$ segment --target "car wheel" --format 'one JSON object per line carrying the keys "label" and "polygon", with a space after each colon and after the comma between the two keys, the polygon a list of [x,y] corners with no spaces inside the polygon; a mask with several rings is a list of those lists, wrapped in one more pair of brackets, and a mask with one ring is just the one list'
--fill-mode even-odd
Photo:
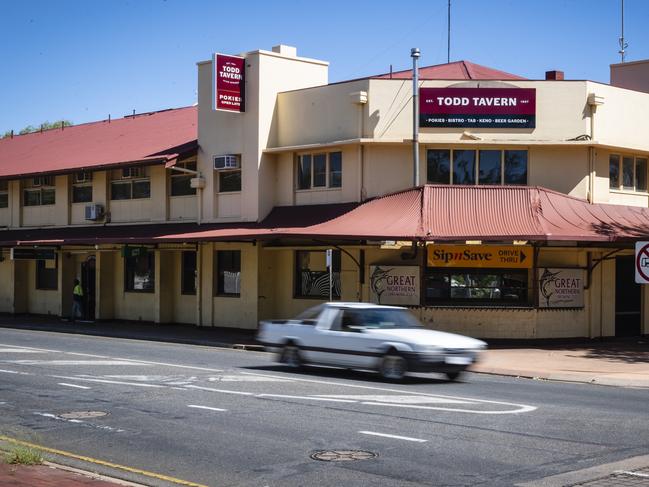
{"label": "car wheel", "polygon": [[292,343],[288,343],[290,344],[285,345],[282,351],[280,361],[286,365],[293,368],[300,368],[303,364],[303,362],[300,354],[299,347]]}
{"label": "car wheel", "polygon": [[462,372],[460,371],[455,371],[453,372],[446,372],[445,376],[446,375],[449,381],[457,381],[460,377],[462,374]]}
{"label": "car wheel", "polygon": [[379,372],[384,379],[392,381],[402,381],[407,372],[407,362],[403,357],[393,352],[390,352],[383,357],[381,363]]}

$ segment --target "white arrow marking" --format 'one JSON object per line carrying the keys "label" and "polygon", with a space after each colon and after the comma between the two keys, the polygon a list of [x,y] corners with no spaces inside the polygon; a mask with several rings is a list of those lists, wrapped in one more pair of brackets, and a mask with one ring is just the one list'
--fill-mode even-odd
{"label": "white arrow marking", "polygon": [[423,443],[428,441],[428,440],[409,437],[382,433],[367,431],[359,431],[360,434],[370,435],[395,439],[403,440],[407,441]]}
{"label": "white arrow marking", "polygon": [[197,405],[189,405],[186,407],[193,408],[202,409],[216,411],[223,412],[227,411],[227,409],[217,408],[205,406]]}

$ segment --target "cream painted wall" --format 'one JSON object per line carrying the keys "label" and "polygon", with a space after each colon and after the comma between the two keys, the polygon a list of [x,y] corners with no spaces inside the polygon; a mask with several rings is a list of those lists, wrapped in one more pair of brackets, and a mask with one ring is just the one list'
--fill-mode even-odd
{"label": "cream painted wall", "polygon": [[[61,315],[61,287],[59,278],[59,285],[57,290],[42,290],[36,289],[36,260],[26,261],[26,282],[27,286],[26,293],[26,312],[36,314]],[[61,256],[59,254],[58,268],[60,277],[61,269]]]}
{"label": "cream painted wall", "polygon": [[587,82],[587,88],[588,92],[604,97],[604,104],[598,107],[595,116],[595,139],[602,144],[639,151],[649,151],[649,143],[644,130],[638,129],[646,124],[646,115],[649,110],[649,93],[644,93],[592,82]]}
{"label": "cream painted wall", "polygon": [[[156,314],[155,303],[155,293],[143,292],[124,292],[124,260],[118,251],[112,254],[114,259],[113,274],[113,303],[114,305],[113,318],[118,319],[141,321],[155,321]],[[156,290],[160,289],[157,282],[158,277],[156,274]]]}
{"label": "cream painted wall", "polygon": [[12,222],[11,218],[12,214],[11,215],[11,210],[8,206],[8,208],[0,208],[0,227],[10,227]]}
{"label": "cream painted wall", "polygon": [[196,195],[191,195],[189,196],[177,196],[169,197],[169,219],[171,220],[196,221],[197,217],[198,204]]}
{"label": "cream painted wall", "polygon": [[[55,205],[27,206],[22,208],[22,226],[64,226],[69,224],[69,177],[66,175],[55,176]],[[22,206],[22,189],[19,196]]]}
{"label": "cream painted wall", "polygon": [[[412,187],[413,174],[412,163],[412,149],[408,146],[385,145],[373,145],[365,147],[364,182],[367,197],[373,197],[378,196]],[[425,170],[422,174],[420,167],[421,179],[425,182],[426,175]],[[423,165],[425,160],[425,156],[419,158]],[[426,151],[422,148],[424,155]]]}
{"label": "cream painted wall", "polygon": [[9,254],[5,252],[0,252],[3,259],[0,263],[0,280],[3,284],[0,288],[0,312],[7,313],[12,313],[14,310],[14,269],[13,262],[9,258]]}
{"label": "cream painted wall", "polygon": [[585,199],[588,197],[588,149],[584,147],[572,148],[553,148],[529,147],[528,152],[528,184],[532,186],[542,186],[566,194]]}

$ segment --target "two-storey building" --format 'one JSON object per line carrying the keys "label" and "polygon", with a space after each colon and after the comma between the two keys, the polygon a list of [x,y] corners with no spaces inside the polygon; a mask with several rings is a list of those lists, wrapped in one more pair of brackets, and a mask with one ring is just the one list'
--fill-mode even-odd
{"label": "two-storey building", "polygon": [[[81,277],[87,292],[86,312],[91,319],[126,319],[254,328],[260,319],[293,315],[330,297],[408,305],[429,326],[484,337],[525,338],[648,334],[647,290],[634,282],[633,244],[649,237],[648,156],[644,116],[649,110],[647,63],[614,65],[612,79],[633,80],[632,88],[564,78],[560,72],[549,72],[544,80],[531,80],[464,61],[419,69],[419,94],[452,108],[442,118],[421,112],[418,171],[413,170],[412,71],[405,71],[328,85],[328,63],[298,56],[294,47],[279,47],[245,53],[245,113],[213,110],[213,61],[198,62],[198,106],[133,116],[0,140],[0,218],[3,253],[0,274],[7,285],[0,293],[0,311],[67,315],[71,305],[71,281]],[[515,103],[521,93],[531,96],[535,107],[521,116],[491,109]],[[479,113],[462,113],[462,105],[482,104]]]}

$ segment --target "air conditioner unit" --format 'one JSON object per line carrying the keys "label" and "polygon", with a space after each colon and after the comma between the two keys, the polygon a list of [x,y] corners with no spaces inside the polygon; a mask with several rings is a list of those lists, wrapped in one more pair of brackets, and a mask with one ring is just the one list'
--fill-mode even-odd
{"label": "air conditioner unit", "polygon": [[229,155],[214,156],[214,169],[218,171],[218,170],[222,170],[237,169],[240,167],[240,155],[229,154]]}
{"label": "air conditioner unit", "polygon": [[127,167],[123,168],[122,173],[122,178],[126,179],[129,178],[136,178],[143,177],[144,172],[142,167],[137,166],[133,166],[131,167]]}
{"label": "air conditioner unit", "polygon": [[32,183],[32,187],[49,186],[53,186],[53,177],[51,176],[38,176],[33,178]]}
{"label": "air conditioner unit", "polygon": [[74,174],[74,183],[84,183],[92,181],[92,173],[83,171],[82,172],[78,172]]}
{"label": "air conditioner unit", "polygon": [[104,214],[104,207],[100,204],[91,204],[85,206],[85,219],[88,220],[94,221],[98,220],[102,218]]}

